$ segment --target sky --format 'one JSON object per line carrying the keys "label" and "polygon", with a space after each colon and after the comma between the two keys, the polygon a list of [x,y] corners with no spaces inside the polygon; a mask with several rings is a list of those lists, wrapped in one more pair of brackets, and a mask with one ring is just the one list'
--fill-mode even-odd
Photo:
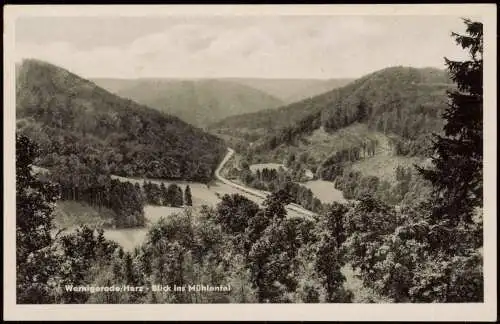
{"label": "sky", "polygon": [[87,78],[105,77],[110,78],[215,78],[228,77],[283,78],[356,78],[380,69],[395,65],[444,68],[444,57],[455,59],[464,57],[464,52],[451,37],[451,32],[464,33],[464,25],[460,17],[449,16],[238,16],[113,17],[19,17],[15,25],[15,51],[16,61],[26,58],[36,58],[58,65]]}

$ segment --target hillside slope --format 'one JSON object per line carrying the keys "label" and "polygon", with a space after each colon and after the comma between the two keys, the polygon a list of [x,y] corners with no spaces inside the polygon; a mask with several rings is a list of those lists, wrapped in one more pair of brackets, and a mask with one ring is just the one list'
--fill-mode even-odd
{"label": "hillside slope", "polygon": [[211,126],[211,131],[219,136],[231,141],[231,145],[242,155],[248,164],[259,163],[283,163],[297,174],[304,170],[312,170],[318,179],[333,181],[347,199],[357,199],[366,193],[374,194],[390,204],[398,204],[404,199],[415,199],[405,194],[411,191],[422,195],[428,191],[424,182],[414,171],[413,165],[425,163],[432,133],[441,131],[443,125],[442,114],[447,106],[446,90],[453,87],[446,72],[429,68],[390,67],[373,73],[352,82],[346,86],[312,98],[273,110],[231,117]]}
{"label": "hillside slope", "polygon": [[300,138],[318,128],[322,127],[328,132],[332,132],[356,122],[366,123],[369,127],[385,133],[394,133],[404,138],[414,139],[423,133],[427,133],[441,129],[442,124],[440,116],[446,106],[446,90],[451,87],[450,80],[444,71],[429,68],[421,69],[406,67],[391,67],[373,73],[352,82],[344,87],[286,106],[276,109],[230,117],[211,126],[212,130],[217,133],[229,134],[237,128],[240,134],[243,130],[250,134],[267,132],[268,136],[259,136],[259,145],[265,150],[271,150],[282,144],[292,144]]}
{"label": "hillside slope", "polygon": [[54,65],[36,60],[25,60],[17,70],[16,85],[18,130],[35,140],[41,147],[40,161],[36,164],[50,169],[69,159],[72,165],[79,164],[87,166],[95,173],[162,178],[208,181],[225,151],[225,145],[221,140],[172,116],[168,115],[126,99],[121,98],[70,72]]}
{"label": "hillside slope", "polygon": [[353,80],[351,79],[271,79],[249,78],[230,78],[228,80],[248,86],[265,92],[282,100],[284,104],[288,104],[321,94],[346,85]]}
{"label": "hillside slope", "polygon": [[248,86],[227,80],[213,80],[209,79],[197,80],[151,79],[124,80],[98,79],[94,81],[118,95],[178,117],[187,122],[202,127],[220,120],[229,116],[258,111],[265,109],[275,108],[280,106],[284,103],[272,95]]}

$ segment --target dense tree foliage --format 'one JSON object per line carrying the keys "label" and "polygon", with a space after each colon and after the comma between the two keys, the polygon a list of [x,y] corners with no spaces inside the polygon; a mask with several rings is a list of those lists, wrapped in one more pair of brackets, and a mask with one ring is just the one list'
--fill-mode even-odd
{"label": "dense tree foliage", "polygon": [[395,67],[379,71],[357,80],[342,88],[316,98],[323,105],[321,109],[299,119],[295,123],[285,126],[265,140],[258,148],[263,150],[274,149],[282,144],[291,145],[305,135],[322,126],[327,132],[332,132],[357,122],[367,123],[371,128],[387,134],[395,134],[399,136],[398,145],[414,146],[412,153],[421,152],[426,139],[422,134],[438,131],[442,125],[439,114],[445,107],[445,90],[451,87],[444,73],[438,70]]}
{"label": "dense tree foliage", "polygon": [[172,207],[179,207],[183,205],[183,193],[181,188],[176,184],[172,183],[167,187],[166,194],[167,199],[166,204],[170,205]]}
{"label": "dense tree foliage", "polygon": [[[145,242],[130,252],[126,252],[116,244],[104,239],[102,230],[96,231],[84,226],[46,242],[46,248],[52,258],[37,259],[37,267],[29,268],[34,278],[24,277],[18,282],[18,286],[31,292],[38,288],[40,293],[27,296],[18,291],[18,302],[23,303],[169,303],[322,302],[327,301],[320,276],[312,266],[315,262],[315,251],[319,242],[316,225],[312,220],[287,218],[285,207],[291,198],[282,190],[269,196],[262,209],[240,195],[224,196],[217,209],[203,208],[195,213],[189,210],[163,218],[149,229]],[[72,286],[98,286],[143,287],[123,292],[107,292],[73,291]],[[186,291],[195,284],[230,286],[229,291]],[[328,288],[337,291],[343,291],[343,276],[335,282],[330,282]],[[45,274],[47,284],[43,290],[38,278]],[[328,301],[346,301],[344,297],[335,298],[331,293]],[[28,235],[33,228],[18,229],[20,234]],[[174,286],[186,288],[185,292],[173,291]],[[49,212],[44,220],[51,224]],[[18,266],[25,266],[27,262],[20,262]],[[159,289],[158,285],[172,289]],[[230,216],[237,215],[237,221]],[[342,267],[340,261],[335,264]]]}
{"label": "dense tree foliage", "polygon": [[219,139],[187,124],[176,118],[116,96],[65,70],[43,62],[26,59],[17,71],[16,89],[18,129],[35,140],[40,146],[40,156],[36,164],[49,168],[56,168],[65,163],[65,159],[73,159],[93,169],[97,168],[105,174],[111,173],[116,175],[206,181],[211,179],[213,171],[225,152],[223,142]]}
{"label": "dense tree foliage", "polygon": [[239,233],[244,233],[245,229],[249,226],[249,222],[253,219],[259,210],[259,206],[242,195],[236,194],[232,195],[227,195],[223,196],[221,202],[218,204],[216,218],[217,222],[221,224],[222,228],[228,233],[236,234]]}
{"label": "dense tree foliage", "polygon": [[[44,303],[51,302],[49,295],[50,291],[54,287],[50,279],[57,271],[57,266],[55,252],[53,248],[53,238],[51,234],[54,204],[58,197],[56,188],[49,183],[42,182],[33,176],[31,167],[36,157],[38,149],[27,137],[17,135],[16,140],[16,267],[17,301],[23,303]],[[38,270],[43,266],[43,271]]]}
{"label": "dense tree foliage", "polygon": [[[79,304],[87,302],[92,295],[89,291],[72,291],[67,289],[68,286],[77,286],[92,283],[95,277],[105,275],[97,271],[106,268],[110,268],[119,261],[115,259],[124,258],[124,252],[116,243],[105,240],[104,235],[102,230],[96,231],[86,226],[82,226],[72,233],[65,234],[55,243],[59,251],[60,272],[58,276],[58,288],[54,293],[58,303],[68,303]],[[118,281],[106,282],[110,286],[118,284]],[[117,258],[113,259],[116,254]],[[108,302],[113,303],[109,299]]]}
{"label": "dense tree foliage", "polygon": [[378,144],[376,140],[370,139],[362,142],[360,146],[354,146],[344,149],[336,151],[329,157],[321,163],[317,171],[319,177],[325,180],[334,180],[341,175],[345,168],[350,162],[354,162],[359,160],[365,158],[375,155],[375,151]]}
{"label": "dense tree foliage", "polygon": [[[233,117],[220,124],[218,129],[252,144],[239,144],[239,153],[251,163],[272,162],[290,164],[293,169],[295,181],[305,181],[305,177],[299,180],[302,170],[312,170],[317,178],[335,182],[338,189],[342,190],[347,199],[357,199],[365,194],[371,194],[387,203],[399,204],[420,196],[427,197],[431,185],[413,172],[411,179],[384,180],[356,172],[350,167],[359,162],[383,155],[388,159],[395,155],[400,155],[423,160],[428,154],[432,132],[440,133],[444,123],[440,115],[446,110],[446,91],[454,87],[447,72],[435,69],[419,69],[403,67],[393,67],[378,71],[354,81],[343,87],[315,97],[275,110]],[[248,171],[244,170],[240,174],[241,181],[253,187],[271,191],[275,189],[272,183],[268,189]],[[367,129],[365,137],[355,135],[343,130],[361,125]],[[299,163],[295,161],[303,153],[309,153],[310,157]],[[330,146],[321,144],[322,139],[328,141],[328,136],[336,139]],[[411,163],[403,162],[402,166],[411,167]],[[313,208],[306,202],[305,208]],[[238,132],[232,131],[237,126]],[[295,160],[290,160],[292,153]],[[241,131],[245,136],[241,137]]]}
{"label": "dense tree foliage", "polygon": [[57,187],[53,182],[42,180],[33,173],[32,166],[38,153],[38,146],[28,138],[22,135],[16,135],[16,288],[16,299],[18,303],[28,304],[45,303],[78,302],[84,300],[78,295],[66,296],[63,287],[65,282],[76,284],[80,283],[87,274],[89,266],[99,257],[109,259],[109,252],[117,244],[107,243],[103,240],[102,232],[98,234],[87,228],[83,228],[73,233],[60,236],[53,222],[54,217],[53,212],[54,204],[59,197]]}
{"label": "dense tree foliage", "polygon": [[443,126],[439,115],[446,107],[446,92],[452,85],[448,75],[443,71],[435,69],[418,69],[406,67],[391,67],[373,73],[354,81],[343,87],[281,108],[231,117],[213,126],[216,129],[266,129],[269,135],[264,137],[253,149],[264,151],[275,148],[282,144],[291,145],[305,135],[322,126],[328,131],[332,132],[355,122],[367,123],[370,127],[388,134],[397,134],[401,139],[401,145],[413,145],[416,151],[423,150],[424,134],[439,130]]}
{"label": "dense tree foliage", "polygon": [[[49,64],[34,60],[25,60],[17,70],[17,131],[35,141],[40,150],[34,164],[49,169],[48,179],[59,185],[60,199],[84,202],[97,209],[106,208],[114,212],[113,226],[122,227],[144,226],[144,202],[158,205],[162,203],[161,196],[156,187],[143,193],[132,184],[111,179],[111,175],[134,176],[204,181],[210,181],[215,167],[224,153],[224,147],[222,141],[186,124],[178,119],[118,97],[65,70]],[[179,206],[183,204],[182,191],[179,198],[179,188],[175,188],[163,205]]]}
{"label": "dense tree foliage", "polygon": [[394,205],[415,203],[417,201],[424,201],[430,198],[432,188],[429,182],[426,180],[412,167],[397,166],[395,170],[394,181],[383,180],[376,176],[365,176],[360,172],[347,169],[340,170],[340,175],[334,178],[335,182],[336,188],[342,191],[343,195],[346,199],[359,199],[364,196],[369,195],[374,197],[387,204]]}
{"label": "dense tree foliage", "polygon": [[[114,212],[114,216],[113,225],[117,227],[133,227],[145,225],[144,210],[143,210],[145,202],[140,189],[129,182],[122,182],[107,175],[102,175],[96,174],[86,167],[78,163],[72,164],[71,162],[54,172],[49,173],[48,178],[53,182],[58,184],[59,191],[61,200],[67,200],[85,202],[98,210],[104,207],[110,209]],[[83,167],[78,169],[79,165]]]}
{"label": "dense tree foliage", "polygon": [[329,205],[323,219],[319,223],[323,229],[319,236],[320,238],[317,249],[317,258],[315,264],[315,268],[318,273],[322,283],[326,291],[326,301],[331,302],[350,302],[352,299],[352,292],[344,290],[342,283],[346,280],[341,271],[342,266],[347,262],[342,252],[341,247],[346,239],[346,233],[344,225],[344,217],[348,210],[346,206],[336,203]]}
{"label": "dense tree foliage", "polygon": [[432,182],[435,189],[433,196],[429,223],[448,233],[445,240],[439,241],[436,248],[441,254],[439,263],[432,265],[446,273],[450,273],[451,278],[446,276],[438,281],[442,290],[450,284],[454,287],[447,291],[439,298],[457,302],[469,300],[482,301],[483,297],[482,253],[483,165],[483,24],[465,19],[466,35],[453,33],[456,43],[468,51],[470,59],[462,62],[446,60],[449,71],[457,85],[457,89],[449,92],[450,104],[443,116],[446,122],[443,136],[438,136],[434,144],[433,169],[421,170],[424,176]]}
{"label": "dense tree foliage", "polygon": [[[18,291],[18,303],[204,303],[235,302],[325,302],[325,294],[318,274],[309,266],[315,262],[314,252],[318,241],[315,225],[311,220],[287,219],[285,205],[292,201],[287,191],[281,190],[270,195],[261,208],[240,195],[224,196],[215,210],[204,208],[194,214],[189,210],[162,219],[148,230],[146,241],[132,252],[126,252],[115,243],[105,240],[103,231],[84,226],[58,236],[50,233],[53,227],[51,203],[57,199],[57,191],[49,181],[41,183],[32,173],[31,165],[36,156],[36,147],[27,137],[19,136],[18,141],[18,168],[17,173],[18,211],[17,245]],[[199,292],[183,293],[153,289],[157,285],[180,287],[193,284],[230,285],[230,292]],[[98,287],[102,286],[143,287],[125,292],[106,292],[74,291],[74,287],[87,285]],[[167,188],[144,182],[144,188],[156,188],[161,202],[162,191],[176,193],[182,198],[182,192],[178,186],[173,184]],[[342,289],[343,281],[338,279],[333,289]],[[139,185],[130,185],[130,189],[140,191]]]}
{"label": "dense tree foliage", "polygon": [[177,184],[173,183],[169,184],[167,188],[163,182],[159,185],[150,181],[145,181],[142,188],[147,204],[159,206],[180,207],[184,205],[184,201],[182,189]]}
{"label": "dense tree foliage", "polygon": [[[105,209],[111,211],[113,220],[105,220],[106,226],[127,227],[143,226],[145,221],[143,208],[145,201],[140,188],[128,182],[122,182],[116,179],[113,179],[108,175],[96,173],[96,170],[84,164],[79,163],[76,157],[73,155],[68,158],[61,158],[61,164],[58,169],[51,172],[43,171],[39,171],[39,179],[53,183],[57,192],[58,199],[65,201],[73,201],[86,203],[98,212]],[[26,136],[22,135],[24,139],[29,139],[30,143],[38,148],[38,145]]]}

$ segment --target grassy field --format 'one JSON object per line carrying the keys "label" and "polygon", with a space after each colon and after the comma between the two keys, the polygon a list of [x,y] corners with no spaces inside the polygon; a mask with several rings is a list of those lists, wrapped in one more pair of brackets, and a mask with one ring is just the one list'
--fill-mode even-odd
{"label": "grassy field", "polygon": [[[175,213],[182,212],[183,208],[178,208],[146,205],[144,209],[147,225],[141,228],[123,229],[113,229],[109,228],[105,230],[105,237],[120,244],[125,250],[130,251],[143,242],[146,236],[149,227],[156,222],[162,217],[167,217]],[[148,179],[148,181],[159,184],[162,182],[166,184],[175,183],[184,190],[186,185],[190,185],[193,201],[193,208],[200,208],[203,204],[214,208],[221,199],[223,195],[236,193],[241,194],[260,205],[262,205],[264,199],[249,194],[234,188],[232,186],[219,182],[208,185],[195,182],[172,182],[160,180]],[[103,216],[96,210],[88,205],[77,202],[59,202],[59,220],[58,224],[66,224],[66,227],[74,227],[82,224],[86,224],[98,226],[103,222]],[[144,179],[135,179],[112,176],[122,181],[129,181],[133,183],[143,183]],[[301,217],[298,213],[289,210],[290,217]]]}
{"label": "grassy field", "polygon": [[[148,222],[147,226],[143,228],[125,229],[109,229],[105,231],[105,237],[118,243],[127,251],[131,251],[137,246],[144,242],[149,227],[156,222],[162,217],[167,217],[175,213],[182,212],[183,208],[178,208],[154,206],[145,206],[145,215]],[[260,205],[263,203],[263,199],[240,191],[228,185],[217,182],[208,188],[205,185],[201,186],[196,186],[194,182],[189,184],[192,189],[193,199],[193,208],[199,208],[203,205],[207,205],[213,207],[219,202],[221,197],[225,194],[231,194],[238,193],[243,195]],[[289,217],[300,217],[300,214],[289,210]]]}
{"label": "grassy field", "polygon": [[98,226],[106,226],[106,224],[110,225],[113,223],[113,219],[115,215],[112,210],[105,208],[101,208],[97,209],[83,202],[69,201],[64,201],[60,200],[56,204],[54,212],[56,224],[60,227],[65,228],[70,228],[81,225]]}
{"label": "grassy field", "polygon": [[163,217],[167,217],[172,214],[179,213],[183,211],[183,208],[175,207],[157,206],[147,205],[144,207],[145,217],[148,224],[152,224],[157,222]]}
{"label": "grassy field", "polygon": [[422,158],[415,157],[395,156],[388,156],[381,154],[379,154],[372,157],[356,162],[350,167],[352,170],[361,172],[365,176],[375,176],[379,177],[381,181],[386,180],[392,183],[396,181],[395,176],[395,171],[398,166],[411,167],[415,164],[421,165],[424,161]]}
{"label": "grassy field", "polygon": [[335,186],[333,182],[321,180],[314,180],[312,181],[308,181],[300,184],[308,188],[313,192],[314,196],[321,200],[322,203],[327,203],[336,202],[345,203],[346,201],[341,191],[335,188]]}
{"label": "grassy field", "polygon": [[[191,189],[193,204],[194,207],[204,205],[212,206],[216,204],[220,201],[219,195],[229,194],[238,192],[238,191],[227,185],[217,182],[209,185],[202,183],[197,182],[179,181],[171,181],[152,179],[148,179],[146,180],[159,185],[163,183],[167,186],[173,183],[177,184],[184,191],[186,186],[189,185]],[[125,178],[123,177],[114,176],[112,177],[118,179],[121,181],[128,181],[134,183],[138,183],[142,186],[144,179]]]}
{"label": "grassy field", "polygon": [[122,229],[111,229],[105,230],[105,237],[120,244],[126,251],[131,251],[137,246],[144,242],[148,230],[151,225],[159,221],[163,217],[167,217],[173,214],[178,213],[183,211],[183,208],[179,208],[148,205],[144,207],[145,216],[147,221],[147,226],[142,228]]}
{"label": "grassy field", "polygon": [[55,221],[58,227],[71,231],[80,225],[86,225],[92,227],[105,227],[105,237],[120,244],[125,250],[129,251],[144,241],[147,232],[150,225],[156,222],[162,217],[167,217],[175,213],[182,212],[183,208],[179,208],[156,206],[148,205],[144,207],[145,216],[147,223],[146,227],[133,228],[129,229],[113,229],[110,227],[114,214],[111,210],[104,208],[97,209],[83,202],[69,201],[58,201],[55,210]]}
{"label": "grassy field", "polygon": [[104,233],[105,238],[111,241],[113,241],[121,245],[125,251],[133,251],[135,247],[140,246],[145,240],[147,234],[148,228],[135,228],[131,229],[107,230]]}

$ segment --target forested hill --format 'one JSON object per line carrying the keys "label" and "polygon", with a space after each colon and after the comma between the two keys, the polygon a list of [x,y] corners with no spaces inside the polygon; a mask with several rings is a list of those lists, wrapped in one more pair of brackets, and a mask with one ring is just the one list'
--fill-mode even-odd
{"label": "forested hill", "polygon": [[72,160],[72,164],[85,166],[92,169],[92,173],[113,174],[124,176],[133,176],[206,181],[210,179],[215,168],[225,152],[225,145],[223,141],[192,126],[177,118],[117,96],[78,76],[62,68],[36,60],[25,60],[17,68],[16,93],[17,125],[18,131],[34,139],[41,148],[40,159],[35,163],[48,168],[56,168]]}
{"label": "forested hill", "polygon": [[279,107],[284,104],[281,100],[267,93],[249,86],[226,80],[209,79],[195,80],[167,79],[144,79],[128,80],[106,79],[96,79],[94,82],[124,98],[128,98],[137,102],[178,117],[187,122],[200,127],[206,126],[229,116]]}
{"label": "forested hill", "polygon": [[356,80],[343,87],[278,109],[262,111],[257,113],[234,116],[212,125],[212,129],[218,132],[238,128],[249,131],[266,129],[270,135],[259,139],[262,149],[272,149],[281,144],[292,143],[303,135],[321,127],[328,132],[334,131],[347,126],[356,122],[362,122],[385,133],[390,132],[410,139],[418,137],[420,134],[440,130],[442,126],[441,114],[446,106],[446,92],[452,85],[445,71],[432,68],[391,67],[373,73]]}

